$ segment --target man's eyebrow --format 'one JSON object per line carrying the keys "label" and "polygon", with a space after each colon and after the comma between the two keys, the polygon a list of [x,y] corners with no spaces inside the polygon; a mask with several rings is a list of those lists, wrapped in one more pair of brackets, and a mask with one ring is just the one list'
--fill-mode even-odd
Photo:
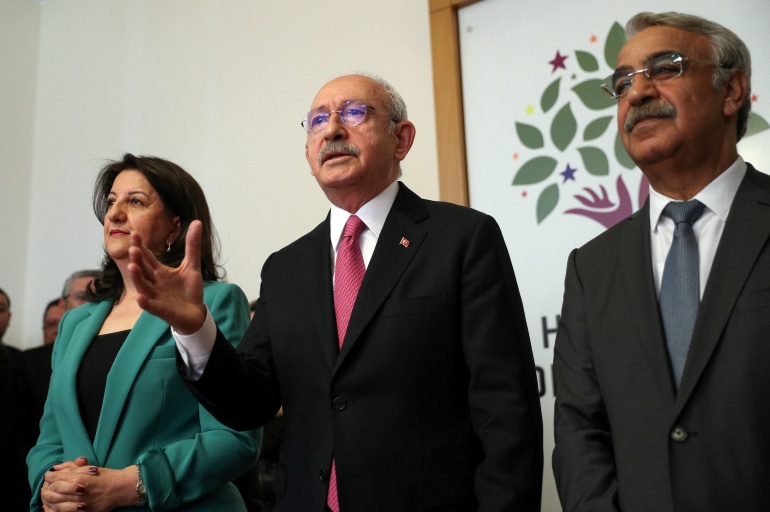
{"label": "man's eyebrow", "polygon": [[[650,62],[658,58],[663,56],[676,54],[677,55],[681,55],[681,52],[674,50],[660,50],[649,54],[644,57],[643,64],[641,69],[648,66]],[[623,65],[615,68],[615,73],[621,72],[626,72],[635,71],[636,69],[629,65]]]}
{"label": "man's eyebrow", "polygon": [[368,104],[365,100],[351,99],[345,99],[340,101],[336,109],[331,107],[330,105],[336,105],[337,102],[333,101],[323,104],[323,105],[311,108],[310,112],[311,111],[320,110],[327,111],[331,111],[342,108],[348,105],[352,104],[356,104],[356,102],[360,102],[363,104]]}

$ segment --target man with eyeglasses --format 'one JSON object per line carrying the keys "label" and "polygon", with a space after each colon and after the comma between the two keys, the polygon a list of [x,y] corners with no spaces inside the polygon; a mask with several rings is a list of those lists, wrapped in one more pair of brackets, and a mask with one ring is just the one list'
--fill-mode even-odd
{"label": "man with eyeglasses", "polygon": [[699,17],[675,13],[639,13],[626,26],[627,41],[618,57],[617,68],[603,88],[618,101],[617,124],[625,149],[651,183],[650,198],[639,211],[574,252],[569,257],[561,319],[555,344],[554,371],[556,383],[554,472],[564,511],[758,511],[770,508],[770,407],[770,335],[770,179],[739,157],[736,142],[745,134],[751,103],[751,59],[745,44],[729,29]]}
{"label": "man with eyeglasses", "polygon": [[[381,78],[348,74],[323,85],[302,123],[307,133],[305,152],[312,174],[332,205],[326,220],[306,235],[271,256],[263,266],[261,292],[252,323],[237,350],[230,350],[200,301],[200,275],[190,271],[197,254],[197,225],[191,225],[185,261],[178,270],[161,267],[136,236],[132,239],[131,270],[142,307],[169,322],[176,329],[181,373],[203,405],[226,425],[240,430],[264,425],[283,404],[286,429],[276,474],[277,510],[306,512],[409,511],[540,511],[542,471],[542,422],[533,358],[522,305],[509,255],[497,223],[489,216],[464,207],[421,199],[398,180],[401,163],[411,148],[415,133],[400,95]],[[353,284],[354,276],[364,279],[356,296]]]}
{"label": "man with eyeglasses", "polygon": [[60,298],[56,298],[48,302],[45,307],[42,327],[43,329],[43,345],[53,345],[57,335],[59,323],[65,311],[62,307]]}
{"label": "man with eyeglasses", "polygon": [[3,338],[11,319],[11,301],[8,294],[0,287],[0,458],[3,462],[4,477],[0,479],[0,494],[3,498],[3,510],[26,510],[31,497],[29,487],[26,483],[26,474],[25,453],[20,445],[19,440],[23,433],[23,427],[19,413],[24,410],[23,387],[21,379],[22,352],[15,347],[4,343]]}
{"label": "man with eyeglasses", "polygon": [[88,269],[75,272],[68,277],[62,289],[61,301],[61,305],[65,311],[87,303],[86,292],[91,283],[97,278],[101,277],[101,272],[96,269]]}
{"label": "man with eyeglasses", "polygon": [[[39,435],[39,423],[42,416],[50,382],[51,372],[51,359],[60,320],[65,312],[62,306],[62,298],[55,298],[46,304],[43,319],[43,345],[24,350],[21,354],[20,376],[24,394],[23,405],[16,413],[17,419],[24,426],[20,429],[18,442],[25,457],[29,450],[34,446]],[[26,470],[26,462],[22,466]],[[28,495],[27,502],[32,498]],[[25,481],[25,488],[29,488]]]}
{"label": "man with eyeglasses", "polygon": [[20,433],[20,442],[25,454],[35,445],[39,432],[39,423],[42,416],[51,378],[51,359],[60,320],[66,312],[87,302],[85,292],[95,278],[101,277],[101,271],[94,269],[87,269],[74,272],[68,276],[62,289],[61,297],[50,301],[46,307],[43,320],[44,345],[22,351],[20,374],[25,396],[24,410],[18,414],[20,420],[24,425]]}

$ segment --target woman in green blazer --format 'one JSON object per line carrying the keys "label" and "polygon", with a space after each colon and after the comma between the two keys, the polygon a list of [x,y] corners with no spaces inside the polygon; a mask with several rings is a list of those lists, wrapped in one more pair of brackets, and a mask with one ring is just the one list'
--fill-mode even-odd
{"label": "woman in green blazer", "polygon": [[37,445],[28,453],[29,478],[33,493],[31,510],[85,509],[90,512],[114,510],[129,507],[133,510],[246,511],[243,501],[231,480],[248,470],[257,460],[262,431],[238,432],[224,427],[199,405],[177,374],[175,342],[167,323],[141,310],[128,269],[130,238],[135,232],[168,265],[178,267],[184,258],[187,229],[192,220],[199,219],[203,224],[200,265],[205,277],[204,300],[226,338],[237,344],[249,323],[248,301],[236,285],[219,282],[220,274],[214,258],[215,237],[205,197],[198,183],[180,167],[163,159],[128,155],[104,167],[97,178],[93,194],[94,211],[104,226],[105,256],[102,267],[104,277],[94,281],[88,292],[90,303],[69,311],[62,319],[52,358],[53,372]]}

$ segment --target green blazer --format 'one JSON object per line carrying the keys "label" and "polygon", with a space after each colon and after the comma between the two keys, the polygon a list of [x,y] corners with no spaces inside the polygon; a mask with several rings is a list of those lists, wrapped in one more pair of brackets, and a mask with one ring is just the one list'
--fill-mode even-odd
{"label": "green blazer", "polygon": [[[247,470],[256,462],[261,442],[261,430],[238,432],[225,427],[211,416],[196,400],[179,377],[176,367],[175,343],[168,324],[147,312],[142,313],[118,354],[108,375],[104,400],[95,438],[92,444],[83,424],[79,411],[76,382],[80,364],[87,349],[94,339],[113,305],[112,300],[84,305],[66,313],[62,319],[52,358],[53,369],[48,397],[41,422],[41,434],[27,458],[29,480],[33,491],[31,510],[41,510],[40,490],[46,472],[55,464],[85,456],[92,465],[117,469],[139,463],[149,499],[149,506],[130,510],[246,510],[237,489],[229,482]],[[219,327],[231,343],[237,344],[245,332],[249,321],[248,301],[240,288],[232,284],[213,282],[204,287],[204,299]]]}

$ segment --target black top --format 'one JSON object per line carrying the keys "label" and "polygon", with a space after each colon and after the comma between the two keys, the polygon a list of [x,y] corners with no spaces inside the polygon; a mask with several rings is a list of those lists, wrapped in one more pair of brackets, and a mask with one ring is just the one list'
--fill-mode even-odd
{"label": "black top", "polygon": [[91,344],[85,354],[79,369],[77,387],[80,413],[91,441],[95,439],[97,428],[105,391],[108,374],[119,351],[131,330],[126,330],[97,336]]}

